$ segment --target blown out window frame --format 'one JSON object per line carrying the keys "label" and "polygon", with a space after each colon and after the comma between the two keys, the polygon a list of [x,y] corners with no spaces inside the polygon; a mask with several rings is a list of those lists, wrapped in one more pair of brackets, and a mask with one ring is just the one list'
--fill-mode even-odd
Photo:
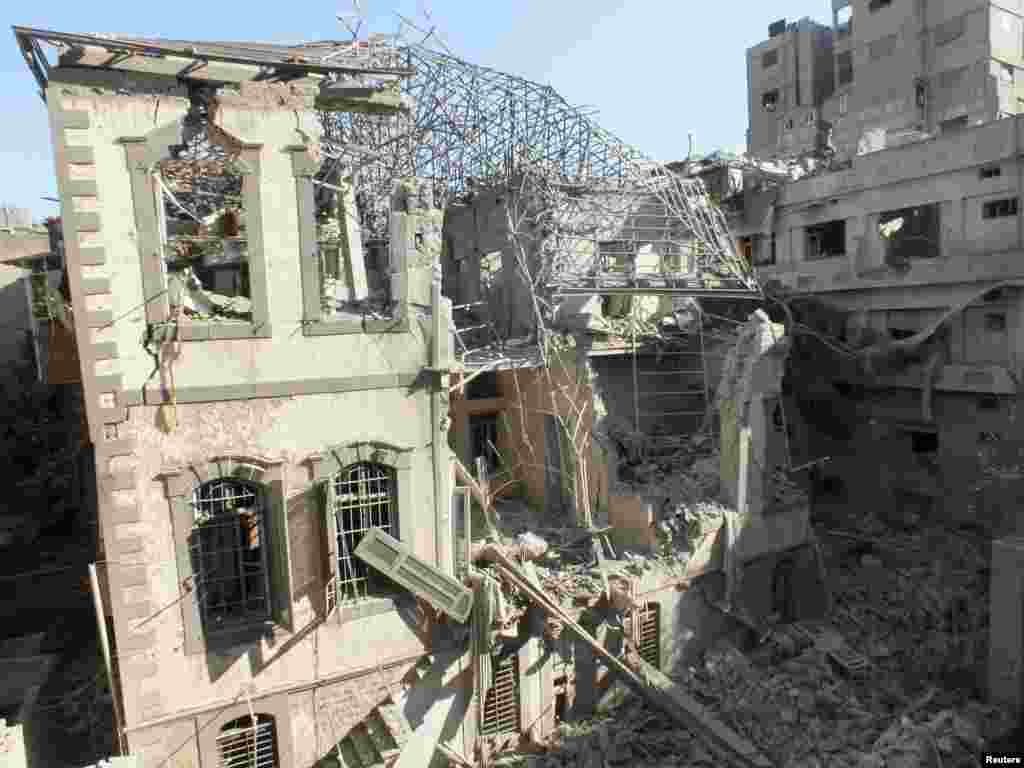
{"label": "blown out window frame", "polygon": [[182,341],[196,341],[220,339],[269,338],[273,335],[269,316],[265,250],[263,243],[261,197],[261,162],[262,144],[239,142],[238,164],[242,169],[242,206],[246,213],[246,231],[251,308],[251,320],[190,320],[173,322],[169,293],[169,285],[164,258],[163,191],[155,173],[159,162],[169,158],[168,147],[183,143],[184,117],[145,136],[120,138],[120,143],[124,146],[130,180],[142,274],[143,301],[147,325],[155,329],[175,327],[176,338]]}
{"label": "blown out window frame", "polygon": [[[295,183],[303,310],[302,329],[303,336],[316,336],[364,333],[402,333],[410,331],[411,325],[407,282],[401,279],[392,288],[393,317],[380,319],[323,319],[321,311],[321,269],[320,244],[317,232],[314,178],[319,168],[306,145],[294,145],[287,148],[292,155],[292,170]],[[346,262],[348,255],[339,254],[339,263]]]}

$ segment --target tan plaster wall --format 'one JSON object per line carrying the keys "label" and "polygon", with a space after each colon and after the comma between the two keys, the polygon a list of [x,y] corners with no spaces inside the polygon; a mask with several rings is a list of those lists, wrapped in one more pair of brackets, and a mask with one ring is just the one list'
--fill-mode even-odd
{"label": "tan plaster wall", "polygon": [[[260,145],[260,193],[269,316],[275,338],[186,342],[174,371],[177,387],[241,385],[267,381],[289,381],[367,375],[415,371],[427,363],[427,346],[415,323],[412,333],[323,337],[304,337],[301,331],[302,305],[297,198],[291,155],[284,148],[317,138],[316,126],[302,110],[282,109],[234,98],[218,109],[217,122],[236,139]],[[80,86],[66,86],[63,108],[92,113],[91,127],[74,131],[76,144],[93,147],[102,231],[89,237],[90,245],[105,247],[107,264],[101,267],[86,267],[83,274],[110,277],[112,293],[87,298],[87,309],[111,309],[117,322],[111,327],[91,332],[96,341],[116,341],[119,360],[102,363],[102,374],[122,372],[126,389],[138,391],[153,373],[153,359],[144,349],[145,320],[138,236],[125,151],[119,140],[126,137],[141,137],[168,126],[186,113],[186,100],[161,94],[129,96],[98,93]]]}

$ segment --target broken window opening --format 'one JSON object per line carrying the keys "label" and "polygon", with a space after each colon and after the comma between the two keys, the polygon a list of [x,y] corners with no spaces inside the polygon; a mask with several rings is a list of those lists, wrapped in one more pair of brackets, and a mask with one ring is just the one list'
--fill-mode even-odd
{"label": "broken window opening", "polygon": [[792,118],[785,120],[785,130],[789,131],[793,130],[794,126],[794,122]]}
{"label": "broken window opening", "polygon": [[762,108],[767,112],[774,112],[778,109],[779,96],[779,92],[776,88],[772,90],[765,92],[762,97]]}
{"label": "broken window opening", "polygon": [[891,5],[891,0],[871,0],[868,4],[868,10],[873,13]]}
{"label": "broken window opening", "polygon": [[1018,215],[1018,209],[1019,207],[1018,198],[1009,198],[996,200],[983,203],[982,210],[982,219],[988,219],[1010,217]]}
{"label": "broken window opening", "polygon": [[886,242],[887,252],[887,262],[890,266],[903,264],[911,259],[938,258],[941,252],[940,229],[940,205],[930,204],[881,213],[879,220],[879,233]]}
{"label": "broken window opening", "polygon": [[939,436],[937,432],[923,431],[910,431],[912,453],[918,454],[936,454],[939,450]]}
{"label": "broken window opening", "polygon": [[342,469],[331,481],[333,512],[336,526],[337,568],[334,605],[350,604],[358,601],[400,591],[398,585],[356,557],[354,553],[365,534],[372,528],[379,528],[398,540],[396,482],[393,472],[387,466],[361,461]]}
{"label": "broken window opening", "polygon": [[216,739],[220,759],[218,764],[219,768],[272,768],[279,764],[276,740],[276,731],[274,718],[269,715],[258,713],[254,715],[246,715],[231,721],[223,726]]}
{"label": "broken window opening", "polygon": [[985,411],[1000,411],[1000,402],[998,397],[993,395],[984,395],[978,398],[977,405],[978,410]]}
{"label": "broken window opening", "polygon": [[493,473],[501,467],[500,455],[497,448],[498,442],[498,434],[499,414],[495,413],[487,414],[472,414],[469,418],[470,443],[472,452],[471,459],[475,462],[476,457],[484,457],[489,472]]}
{"label": "broken window opening", "polygon": [[498,398],[500,395],[497,371],[485,371],[476,375],[465,387],[465,398],[472,400]]}
{"label": "broken window opening", "polygon": [[986,331],[991,332],[1005,332],[1007,326],[1005,313],[986,313],[984,316],[984,326]]}
{"label": "broken window opening", "polygon": [[494,736],[502,734],[515,734],[520,732],[520,701],[518,656],[514,653],[503,658],[492,656],[493,679],[491,688],[486,692],[483,710],[483,716],[480,730],[481,736]]}
{"label": "broken window opening", "polygon": [[268,620],[270,615],[265,518],[265,505],[262,491],[258,486],[236,480],[214,480],[203,484],[194,492],[192,502],[194,523],[190,538],[190,549],[203,622],[208,631],[231,628],[241,623]]}
{"label": "broken window opening", "polygon": [[777,65],[779,57],[778,53],[778,49],[773,49],[762,54],[762,58],[761,61],[763,69],[767,69]]}
{"label": "broken window opening", "polygon": [[950,133],[962,131],[968,127],[968,115],[961,115],[947,120],[945,120],[940,122],[940,133]]}
{"label": "broken window opening", "polygon": [[918,332],[912,329],[898,328],[889,328],[889,337],[894,340],[901,340],[909,338],[915,335]]}
{"label": "broken window opening", "polygon": [[183,124],[184,143],[169,148],[171,156],[158,162],[154,172],[160,192],[160,223],[168,291],[172,306],[182,308],[186,317],[202,320],[252,320],[251,284],[243,181],[246,169],[240,161],[240,145],[210,122],[207,105],[197,97]]}
{"label": "broken window opening", "polygon": [[991,166],[980,169],[979,174],[980,179],[985,180],[1000,177],[1002,174],[1001,166]]}
{"label": "broken window opening", "polygon": [[854,78],[853,63],[853,56],[851,51],[847,51],[837,55],[836,60],[837,82],[838,88],[853,82]]}
{"label": "broken window opening", "polygon": [[846,254],[846,227],[845,220],[835,220],[806,227],[806,239],[807,247],[806,260],[818,260],[842,256]]}

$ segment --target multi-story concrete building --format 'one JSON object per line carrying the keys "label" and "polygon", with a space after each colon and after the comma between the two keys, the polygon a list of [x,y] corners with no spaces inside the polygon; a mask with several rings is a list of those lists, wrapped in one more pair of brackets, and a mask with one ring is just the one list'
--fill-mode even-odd
{"label": "multi-story concrete building", "polygon": [[[821,365],[821,392],[804,392],[803,415],[813,422],[815,397],[837,415],[837,399],[851,404],[840,441],[796,438],[810,460],[832,456],[822,472],[828,486],[877,509],[910,509],[1001,527],[1008,482],[984,477],[983,468],[1022,436],[1014,417],[1022,368],[1020,284],[1024,281],[1020,149],[1024,136],[1024,118],[1015,115],[1016,97],[1003,81],[1014,82],[1021,60],[1020,7],[997,4],[875,2],[855,2],[841,39],[837,32],[832,43],[838,58],[852,53],[853,78],[822,104],[822,115],[832,122],[849,150],[849,162],[796,179],[747,165],[743,195],[735,198],[730,221],[742,249],[756,265],[763,286],[783,288],[789,296],[816,298],[832,313],[831,329],[840,343],[857,349]],[[938,132],[909,143],[885,142],[856,153],[857,137],[874,128],[892,133],[912,126]],[[858,374],[838,365],[843,358],[858,361]],[[760,118],[752,115],[752,133],[760,131]],[[896,352],[904,358],[899,366],[890,365]]]}
{"label": "multi-story concrete building", "polygon": [[919,135],[950,132],[1019,112],[1024,63],[1024,6],[1019,2],[872,0],[833,0],[831,29],[805,19],[789,26],[779,22],[771,28],[778,33],[748,51],[749,151],[761,157],[812,152],[827,142],[828,133],[840,157],[897,145]]}

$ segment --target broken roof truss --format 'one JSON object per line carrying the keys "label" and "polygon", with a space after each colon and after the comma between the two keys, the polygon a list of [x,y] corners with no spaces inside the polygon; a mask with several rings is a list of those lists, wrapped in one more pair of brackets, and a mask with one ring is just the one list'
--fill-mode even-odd
{"label": "broken roof truss", "polygon": [[649,159],[597,125],[584,110],[570,105],[552,87],[470,63],[421,45],[396,45],[381,38],[286,45],[267,43],[171,40],[118,35],[71,34],[15,26],[17,43],[41,88],[45,89],[51,66],[40,45],[43,41],[61,50],[61,64],[159,73],[208,83],[320,77],[324,162],[321,182],[340,172],[354,180],[364,239],[387,239],[387,217],[371,214],[386,211],[396,179],[410,177],[430,178],[438,205],[463,197],[477,185],[490,186],[529,181],[522,189],[539,198],[547,209],[540,249],[547,262],[537,285],[551,295],[630,293],[760,297],[760,290],[749,264],[738,254],[721,211],[710,201],[700,180],[684,178]]}

